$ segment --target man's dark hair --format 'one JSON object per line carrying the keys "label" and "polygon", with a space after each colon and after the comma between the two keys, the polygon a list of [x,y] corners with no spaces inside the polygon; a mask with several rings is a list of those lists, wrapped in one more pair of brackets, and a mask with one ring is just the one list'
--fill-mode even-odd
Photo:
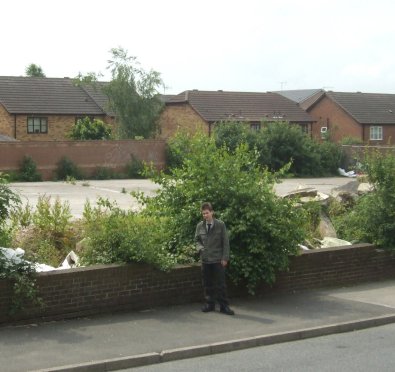
{"label": "man's dark hair", "polygon": [[204,202],[205,203],[202,203],[201,208],[202,212],[204,210],[214,211],[213,210],[212,204],[208,202]]}

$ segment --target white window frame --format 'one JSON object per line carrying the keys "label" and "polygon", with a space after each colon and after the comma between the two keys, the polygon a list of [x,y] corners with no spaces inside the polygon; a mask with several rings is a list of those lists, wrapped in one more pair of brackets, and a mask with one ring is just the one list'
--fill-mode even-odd
{"label": "white window frame", "polygon": [[44,134],[48,133],[48,118],[46,117],[39,117],[29,116],[27,119],[27,133],[30,134]]}
{"label": "white window frame", "polygon": [[370,126],[370,140],[383,140],[383,127],[381,126]]}

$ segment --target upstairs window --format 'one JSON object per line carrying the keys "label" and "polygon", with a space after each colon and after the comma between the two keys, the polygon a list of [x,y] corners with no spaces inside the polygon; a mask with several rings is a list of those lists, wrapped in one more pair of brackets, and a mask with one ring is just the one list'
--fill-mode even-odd
{"label": "upstairs window", "polygon": [[47,133],[48,131],[48,122],[46,117],[28,117],[27,122],[27,133],[32,134],[38,134]]}
{"label": "upstairs window", "polygon": [[370,140],[383,140],[383,130],[382,126],[370,126]]}

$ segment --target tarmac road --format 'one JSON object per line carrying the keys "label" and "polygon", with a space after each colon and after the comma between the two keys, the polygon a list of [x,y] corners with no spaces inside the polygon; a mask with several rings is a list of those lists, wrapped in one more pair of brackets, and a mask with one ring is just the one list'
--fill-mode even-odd
{"label": "tarmac road", "polygon": [[[23,203],[34,207],[40,195],[45,195],[49,196],[53,199],[58,198],[63,202],[67,201],[70,206],[72,215],[79,219],[82,216],[85,203],[88,199],[91,204],[95,204],[99,197],[108,199],[116,202],[119,207],[127,209],[139,210],[139,206],[135,198],[130,195],[130,191],[140,191],[147,195],[154,195],[159,186],[149,180],[143,179],[124,179],[120,180],[104,180],[76,181],[75,184],[63,182],[35,182],[13,183],[10,184],[12,190],[17,191],[21,196]],[[328,178],[296,178],[283,180],[281,183],[275,185],[275,190],[280,196],[299,187],[315,187],[319,192],[330,194],[333,189],[347,184],[356,180],[355,179],[344,177],[332,177]]]}

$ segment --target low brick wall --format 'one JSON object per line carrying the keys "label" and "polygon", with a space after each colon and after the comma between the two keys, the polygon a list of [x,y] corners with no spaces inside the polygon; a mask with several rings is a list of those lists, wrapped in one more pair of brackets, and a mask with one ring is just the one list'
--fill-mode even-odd
{"label": "low brick wall", "polygon": [[[202,289],[199,265],[178,267],[169,272],[162,272],[146,265],[131,264],[129,265],[107,265],[48,272],[38,274],[38,284],[41,296],[46,306],[42,309],[32,307],[26,309],[24,313],[16,314],[12,319],[8,314],[11,290],[10,281],[0,279],[0,323],[19,321],[60,319],[121,310],[140,310],[152,307],[202,301]],[[391,278],[395,278],[395,256],[389,252],[377,249],[373,245],[361,244],[357,245],[305,252],[299,256],[291,258],[290,270],[278,274],[276,284],[272,287],[263,284],[256,292],[260,294],[278,292],[287,292],[332,286],[339,286]],[[230,287],[230,297],[248,295],[245,289]]]}
{"label": "low brick wall", "polygon": [[159,169],[165,168],[165,141],[161,140],[115,140],[113,141],[53,141],[31,142],[0,142],[0,172],[17,172],[20,168],[24,156],[30,156],[37,166],[38,171],[42,176],[44,180],[53,180],[58,162],[64,157],[66,157],[79,167],[85,175],[89,176],[99,167],[109,168],[116,172],[121,172],[125,170],[125,166],[131,161],[132,154],[136,159],[150,163]]}

